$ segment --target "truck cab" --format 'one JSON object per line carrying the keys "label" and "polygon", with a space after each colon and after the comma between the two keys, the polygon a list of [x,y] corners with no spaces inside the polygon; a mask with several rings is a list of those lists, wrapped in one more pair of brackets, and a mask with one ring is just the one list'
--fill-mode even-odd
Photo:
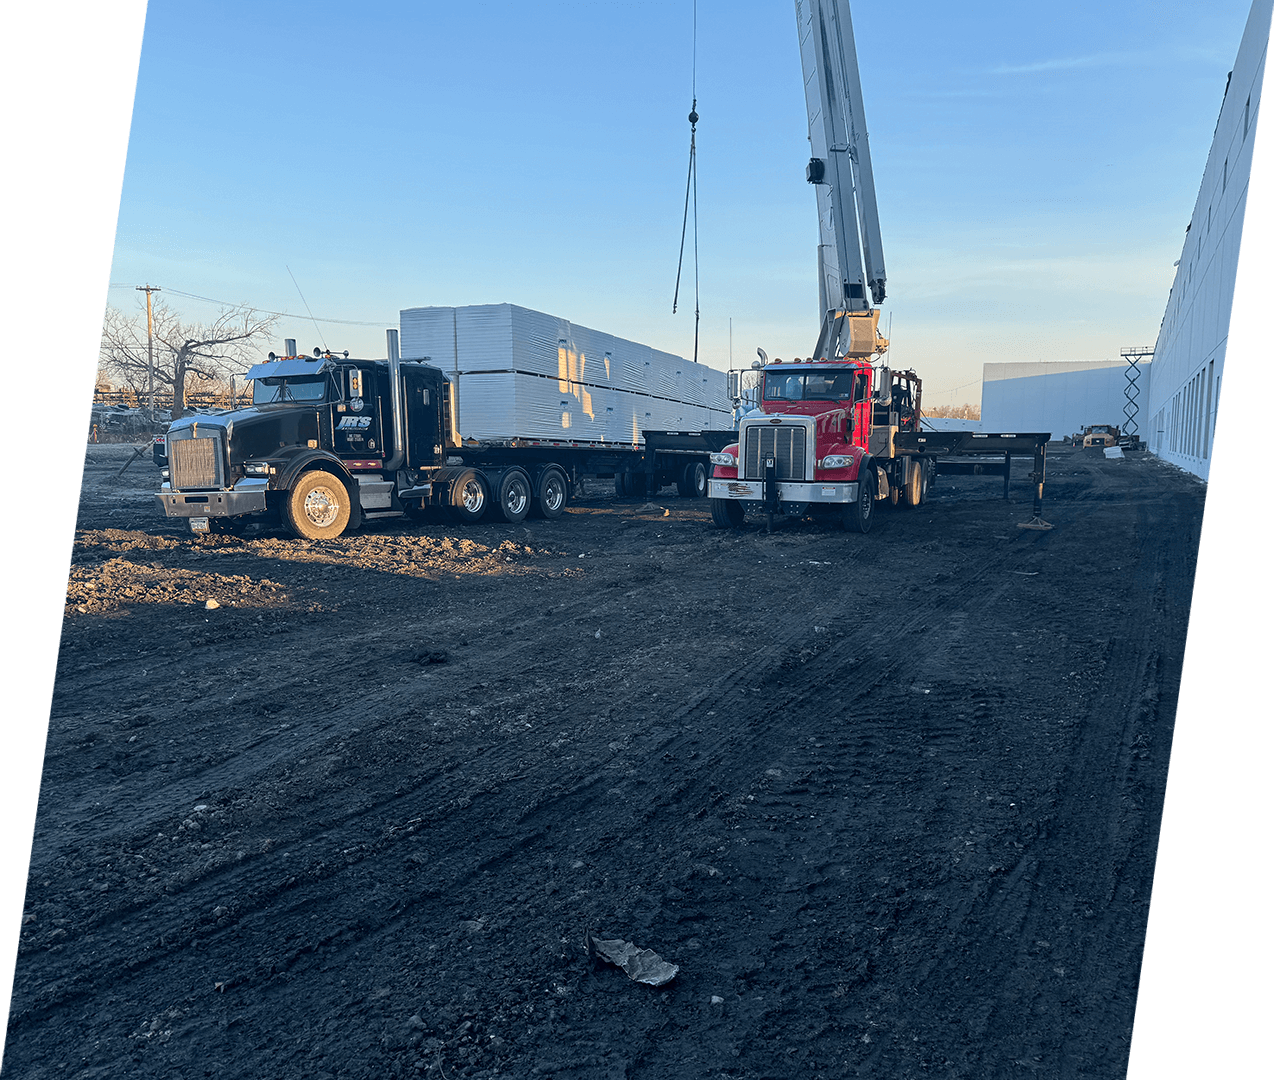
{"label": "truck cab", "polygon": [[894,453],[893,436],[900,430],[919,430],[920,379],[912,372],[892,372],[863,360],[774,362],[764,365],[760,411],[740,419],[738,442],[713,455],[713,472],[709,492],[716,524],[739,527],[747,510],[764,509],[770,514],[804,515],[808,513],[838,516],[848,529],[865,532],[869,528],[875,502],[885,497],[915,505],[924,500],[928,477],[925,461]]}
{"label": "truck cab", "polygon": [[278,512],[299,535],[320,538],[357,525],[364,512],[400,512],[408,501],[428,498],[433,477],[445,466],[447,447],[453,442],[449,384],[441,371],[424,363],[353,359],[316,350],[315,356],[274,356],[247,372],[253,386],[251,406],[217,414],[184,417],[171,424],[163,445],[166,478],[156,498],[167,516],[188,518],[194,531],[207,531],[214,521],[238,521],[255,514]]}

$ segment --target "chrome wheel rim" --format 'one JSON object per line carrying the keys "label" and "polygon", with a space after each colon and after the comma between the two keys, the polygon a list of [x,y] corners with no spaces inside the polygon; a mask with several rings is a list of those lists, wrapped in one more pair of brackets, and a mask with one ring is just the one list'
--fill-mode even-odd
{"label": "chrome wheel rim", "polygon": [[557,511],[563,504],[565,499],[565,488],[558,476],[555,474],[545,481],[543,488],[543,502],[546,508],[553,512]]}
{"label": "chrome wheel rim", "polygon": [[505,494],[505,509],[510,515],[517,516],[525,511],[529,499],[529,494],[524,484],[519,479],[508,483]]}
{"label": "chrome wheel rim", "polygon": [[317,486],[308,491],[304,499],[303,510],[307,520],[317,528],[326,528],[332,525],[339,515],[340,505],[333,492],[326,486]]}
{"label": "chrome wheel rim", "polygon": [[466,511],[470,513],[476,513],[481,509],[484,502],[484,497],[481,482],[475,478],[467,481],[461,489],[461,501]]}

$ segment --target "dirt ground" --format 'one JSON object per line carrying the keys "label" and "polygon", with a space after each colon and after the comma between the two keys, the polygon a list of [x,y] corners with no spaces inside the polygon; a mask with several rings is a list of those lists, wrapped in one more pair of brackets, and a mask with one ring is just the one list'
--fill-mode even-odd
{"label": "dirt ground", "polygon": [[[713,530],[704,502],[613,498],[600,482],[559,521],[468,527],[381,520],[335,542],[309,543],[270,532],[196,538],[158,515],[149,460],[117,474],[128,448],[89,448],[4,1063],[5,1077],[560,1078],[1123,1077],[1126,1066],[1204,493],[1197,481],[1142,455],[1114,462],[1093,451],[1051,448],[1045,513],[1053,532],[1018,530],[1030,514],[1029,462],[1018,463],[1011,503],[995,478],[939,478],[926,507],[882,511],[867,537],[788,520],[772,534]],[[643,986],[584,952],[585,932],[633,941],[680,968],[667,986]]]}

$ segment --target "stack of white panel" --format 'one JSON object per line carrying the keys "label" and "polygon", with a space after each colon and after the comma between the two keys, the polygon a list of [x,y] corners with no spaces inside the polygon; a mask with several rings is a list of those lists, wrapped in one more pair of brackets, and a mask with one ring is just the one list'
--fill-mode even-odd
{"label": "stack of white panel", "polygon": [[521,438],[638,444],[643,429],[691,431],[731,427],[731,410],[722,371],[514,304],[407,308],[400,313],[400,340],[403,359],[427,359],[452,377],[458,387],[459,425],[462,439],[486,440]]}

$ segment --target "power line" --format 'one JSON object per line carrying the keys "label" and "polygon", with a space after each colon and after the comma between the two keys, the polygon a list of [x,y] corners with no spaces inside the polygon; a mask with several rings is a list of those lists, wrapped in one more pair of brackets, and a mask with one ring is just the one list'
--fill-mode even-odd
{"label": "power line", "polygon": [[[385,323],[342,319],[317,317],[310,315],[302,316],[298,314],[261,308],[253,308],[261,313],[281,317],[315,321],[332,324],[363,326],[382,327]],[[210,303],[225,307],[239,307],[243,305],[165,287],[164,291],[177,296]],[[134,285],[123,283],[110,283],[110,288],[119,289],[134,289]]]}

